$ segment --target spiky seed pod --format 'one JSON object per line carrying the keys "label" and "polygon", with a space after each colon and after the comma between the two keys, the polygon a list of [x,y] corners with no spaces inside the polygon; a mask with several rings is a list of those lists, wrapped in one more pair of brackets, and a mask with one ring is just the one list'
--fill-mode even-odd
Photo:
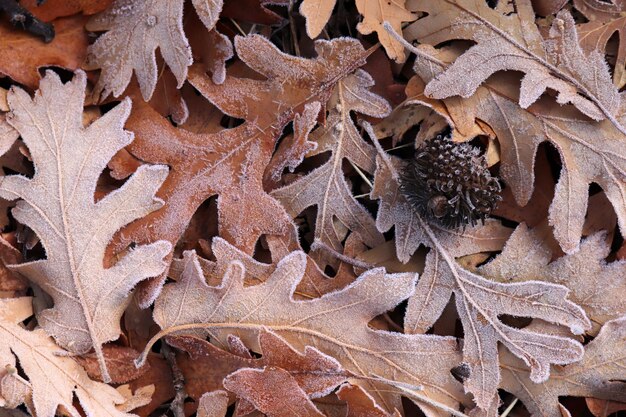
{"label": "spiky seed pod", "polygon": [[401,178],[400,190],[417,212],[425,219],[450,229],[468,225],[475,225],[479,220],[483,221],[501,200],[500,192],[501,188],[497,179],[491,176],[484,155],[480,155],[480,150],[466,143],[455,143],[448,137],[439,136],[426,142],[417,150],[415,158],[409,162]]}

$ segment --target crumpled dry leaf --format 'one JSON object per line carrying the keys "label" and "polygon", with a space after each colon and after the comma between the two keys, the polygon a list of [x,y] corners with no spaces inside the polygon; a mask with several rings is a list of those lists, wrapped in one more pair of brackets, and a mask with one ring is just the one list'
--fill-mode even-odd
{"label": "crumpled dry leaf", "polygon": [[39,39],[25,32],[14,30],[8,22],[1,22],[0,27],[0,55],[7,58],[0,60],[0,73],[10,77],[17,82],[33,89],[37,88],[40,80],[39,68],[47,66],[56,66],[73,71],[80,68],[87,54],[88,39],[84,26],[86,18],[80,16],[62,18],[55,21],[55,38],[49,43],[44,43]]}
{"label": "crumpled dry leaf", "polygon": [[[136,133],[136,140],[127,149],[140,160],[152,163],[165,163],[171,167],[171,172],[157,196],[166,201],[165,206],[142,220],[136,221],[119,233],[116,249],[123,249],[133,241],[142,243],[162,239],[175,243],[180,238],[197,208],[210,196],[218,193],[219,235],[246,252],[251,253],[260,235],[283,235],[290,232],[291,221],[283,207],[262,188],[263,173],[271,158],[275,143],[284,126],[303,110],[307,103],[326,102],[337,82],[364,63],[366,52],[356,40],[338,39],[331,41],[318,41],[316,45],[319,56],[314,59],[303,59],[282,53],[263,36],[255,35],[235,38],[235,44],[238,56],[256,71],[267,76],[268,80],[261,80],[228,76],[223,84],[217,85],[204,73],[202,66],[192,66],[189,81],[207,98],[228,115],[247,120],[242,125],[212,134],[195,134],[173,126],[148,106],[137,103],[127,125]],[[164,280],[163,276],[141,290],[141,305],[145,307],[154,301]]]}
{"label": "crumpled dry leaf", "polygon": [[401,32],[403,22],[413,22],[418,16],[408,11],[405,5],[406,0],[356,0],[356,5],[359,13],[363,15],[363,20],[357,25],[357,29],[361,34],[367,35],[376,32],[379,40],[390,59],[394,60],[400,63],[406,62],[406,55],[403,46],[382,26],[385,21],[397,32]]}
{"label": "crumpled dry leaf", "polygon": [[[555,145],[563,161],[563,166],[550,209],[549,220],[557,240],[566,253],[575,253],[578,249],[587,210],[589,184],[595,183],[601,186],[616,212],[621,232],[626,232],[626,157],[625,136],[610,121],[592,122],[570,107],[555,108],[549,100],[542,100],[528,109],[522,109],[517,103],[516,83],[509,76],[496,74],[484,85],[478,88],[473,96],[467,99],[453,97],[443,100],[456,128],[462,131],[472,129],[477,119],[484,121],[496,132],[500,144],[502,166],[500,170],[501,177],[512,190],[517,202],[524,207],[532,195],[534,180],[534,158],[539,144],[543,141],[549,141]],[[415,70],[421,78],[428,82],[447,67],[446,56],[429,46],[418,47],[420,55],[416,60]]]}
{"label": "crumpled dry leaf", "polygon": [[502,373],[503,378],[501,385],[503,389],[513,394],[521,400],[533,417],[569,417],[570,413],[559,401],[559,397],[571,396],[580,397],[589,397],[626,402],[626,387],[623,381],[626,379],[626,360],[623,353],[626,349],[626,317],[606,322],[595,339],[585,346],[585,354],[579,362],[560,367],[553,367],[551,378],[542,384],[536,384],[529,379],[527,370],[521,365],[521,361],[503,350],[501,357]]}
{"label": "crumpled dry leaf", "polygon": [[593,326],[591,332],[594,336],[605,322],[626,315],[626,307],[623,302],[623,296],[626,292],[626,261],[615,261],[608,264],[605,260],[610,251],[610,245],[604,241],[604,233],[597,233],[582,241],[579,252],[564,256],[550,263],[552,255],[547,243],[542,240],[522,223],[513,233],[501,253],[493,260],[478,269],[484,276],[502,282],[521,282],[540,279],[541,281],[564,285],[571,289],[570,298],[584,309]]}
{"label": "crumpled dry leaf", "polygon": [[[157,79],[156,49],[159,48],[164,60],[176,78],[180,89],[187,76],[187,70],[193,61],[188,41],[183,32],[183,0],[164,1],[154,0],[116,0],[106,11],[95,16],[87,23],[86,28],[91,31],[107,31],[89,49],[86,65],[88,69],[101,69],[101,74],[93,94],[99,98],[105,98],[111,94],[117,97],[121,95],[130,81],[133,71],[137,77],[143,98],[149,101],[154,91]],[[200,18],[209,30],[214,27],[222,7],[222,0],[193,0],[193,4]]]}
{"label": "crumpled dry leaf", "polygon": [[280,201],[291,216],[295,217],[309,206],[317,206],[317,212],[314,247],[318,242],[331,247],[341,253],[343,237],[337,229],[334,223],[336,219],[359,236],[366,245],[373,247],[383,243],[383,238],[378,231],[370,214],[353,196],[342,169],[342,163],[345,158],[371,175],[374,171],[375,149],[364,141],[351,119],[351,112],[357,112],[379,118],[386,116],[390,111],[390,106],[385,100],[369,91],[374,82],[367,73],[359,70],[338,83],[334,95],[330,101],[334,106],[328,114],[325,126],[319,128],[310,134],[308,139],[318,145],[314,151],[309,152],[308,157],[331,151],[332,155],[328,161],[305,176],[271,193]]}
{"label": "crumpled dry leaf", "polygon": [[0,299],[0,369],[0,376],[3,380],[11,375],[5,372],[5,366],[15,369],[19,359],[19,365],[26,375],[32,392],[33,411],[39,417],[54,417],[59,406],[63,407],[71,417],[78,417],[82,415],[73,404],[74,396],[78,398],[82,410],[89,415],[108,417],[132,417],[132,415],[119,411],[115,406],[124,402],[124,397],[112,387],[90,379],[85,371],[71,358],[57,355],[61,350],[42,330],[28,331],[17,324],[32,315],[31,299],[27,297],[14,299]]}
{"label": "crumpled dry leaf", "polygon": [[554,20],[549,39],[544,41],[534,23],[534,14],[529,0],[515,0],[516,12],[509,15],[490,9],[486,3],[469,0],[446,0],[439,2],[424,0],[411,0],[410,9],[427,12],[428,16],[418,21],[404,32],[408,38],[434,45],[453,39],[466,39],[478,42],[457,59],[449,68],[428,82],[425,91],[427,96],[440,99],[458,95],[466,98],[472,96],[480,85],[495,72],[505,70],[517,70],[525,73],[521,83],[519,101],[521,108],[527,108],[539,98],[548,87],[558,92],[556,101],[560,104],[572,103],[583,113],[595,120],[609,119],[622,133],[626,134],[626,130],[618,120],[617,115],[620,108],[620,94],[613,84],[603,55],[596,51],[585,54],[580,47],[573,18],[568,11],[562,10]]}
{"label": "crumpled dry leaf", "polygon": [[154,194],[167,175],[167,168],[162,166],[143,166],[122,187],[94,203],[94,193],[98,177],[114,153],[132,141],[132,135],[123,130],[123,124],[130,111],[130,101],[126,100],[86,128],[81,124],[86,81],[86,75],[80,70],[71,82],[64,85],[56,74],[50,72],[42,79],[40,88],[33,99],[22,89],[11,89],[9,103],[12,110],[8,121],[20,133],[37,169],[32,179],[18,175],[1,177],[0,197],[13,200],[20,198],[12,212],[15,218],[35,231],[45,247],[47,258],[12,266],[15,270],[37,284],[53,298],[55,306],[37,314],[38,323],[63,347],[73,353],[83,354],[94,348],[105,382],[110,381],[101,346],[108,341],[116,339],[120,333],[120,318],[129,300],[129,293],[139,281],[160,274],[165,268],[162,258],[172,249],[170,243],[163,241],[135,248],[109,269],[102,268],[104,251],[112,235],[125,224],[160,207],[162,202],[154,198]]}
{"label": "crumpled dry leaf", "polygon": [[[296,349],[313,346],[336,359],[347,370],[359,376],[371,377],[376,376],[414,385],[422,385],[424,390],[413,393],[426,411],[435,412],[437,406],[457,407],[463,396],[449,373],[439,372],[457,365],[459,359],[455,339],[430,335],[412,335],[373,330],[366,324],[376,316],[392,308],[414,291],[415,274],[385,274],[383,269],[370,269],[347,288],[309,301],[293,301],[293,290],[304,274],[307,259],[302,252],[294,252],[283,259],[272,274],[264,283],[250,287],[243,287],[244,269],[242,263],[236,262],[229,267],[219,287],[207,287],[195,254],[187,252],[185,271],[177,283],[166,285],[155,306],[154,319],[164,330],[173,331],[197,324],[223,343],[228,333],[237,332],[247,346],[257,351],[257,333],[264,329],[269,329],[284,338]],[[399,405],[397,393],[390,386],[381,391],[381,385],[362,380],[361,385],[385,408],[392,410]]]}
{"label": "crumpled dry leaf", "polygon": [[[390,157],[386,155],[380,155],[375,182],[383,179],[389,189],[388,195],[380,194],[384,204],[378,214],[380,224],[390,228],[393,223],[407,229],[405,240],[415,242],[408,247],[417,247],[416,243],[432,248],[427,256],[425,270],[417,284],[415,294],[409,299],[404,324],[406,334],[423,333],[433,326],[454,293],[457,310],[465,332],[463,348],[464,360],[470,370],[470,376],[464,381],[465,389],[474,395],[474,401],[483,411],[492,408],[495,401],[500,380],[497,345],[501,343],[517,356],[521,357],[531,369],[531,379],[537,383],[548,380],[551,363],[562,364],[578,361],[582,355],[582,346],[572,339],[518,329],[505,324],[499,317],[504,314],[525,317],[534,317],[569,326],[573,333],[580,334],[591,325],[583,310],[566,298],[569,291],[566,287],[538,281],[510,284],[504,284],[486,279],[461,267],[454,258],[480,251],[494,241],[494,233],[487,234],[491,239],[482,242],[471,237],[474,233],[480,235],[480,227],[466,235],[456,231],[451,231],[428,225],[418,214],[405,207],[407,201],[397,192],[399,176]],[[408,215],[402,210],[407,210],[413,216],[407,220]]]}

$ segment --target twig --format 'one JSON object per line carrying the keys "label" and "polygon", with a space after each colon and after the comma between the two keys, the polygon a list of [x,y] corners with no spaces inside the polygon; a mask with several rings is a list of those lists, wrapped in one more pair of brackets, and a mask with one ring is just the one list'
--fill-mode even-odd
{"label": "twig", "polygon": [[[7,14],[13,26],[21,28],[37,36],[41,37],[44,42],[48,43],[52,41],[55,35],[54,27],[50,24],[41,21],[35,17],[26,9],[21,6],[14,0],[0,0],[0,11]],[[40,5],[42,2],[38,2]]]}
{"label": "twig", "polygon": [[[169,408],[175,417],[185,417],[184,408],[184,402],[187,396],[184,384],[184,377],[177,363],[175,353],[165,341],[162,344],[161,351],[171,368],[173,375],[173,384],[175,392],[175,396],[171,403]],[[162,417],[166,417],[165,413]]]}
{"label": "twig", "polygon": [[501,417],[507,417],[519,400],[518,398],[514,398],[512,402],[509,405],[503,412],[500,416]]}

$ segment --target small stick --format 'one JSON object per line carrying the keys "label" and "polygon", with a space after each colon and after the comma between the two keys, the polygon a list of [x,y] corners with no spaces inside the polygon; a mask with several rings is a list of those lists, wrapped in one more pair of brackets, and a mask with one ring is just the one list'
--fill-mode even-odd
{"label": "small stick", "polygon": [[[161,351],[171,368],[173,375],[173,384],[175,392],[175,396],[171,403],[169,408],[175,417],[185,417],[184,408],[184,402],[187,396],[186,392],[185,392],[184,377],[177,363],[175,353],[167,343],[166,341],[163,341]],[[166,417],[166,413],[162,416]]]}
{"label": "small stick", "polygon": [[[35,17],[26,9],[21,6],[14,0],[0,0],[0,11],[6,13],[14,27],[19,27],[39,37],[41,37],[44,42],[49,43],[54,39],[55,33],[54,28],[52,24],[43,22]],[[44,2],[38,2],[38,5],[42,3]]]}

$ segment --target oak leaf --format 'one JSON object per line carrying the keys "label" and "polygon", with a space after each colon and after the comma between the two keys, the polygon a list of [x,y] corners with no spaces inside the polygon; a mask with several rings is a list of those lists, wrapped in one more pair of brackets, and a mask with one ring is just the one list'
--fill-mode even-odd
{"label": "oak leaf", "polygon": [[516,13],[508,15],[492,9],[485,3],[468,0],[445,0],[441,2],[430,2],[426,0],[413,0],[412,9],[427,12],[427,16],[413,24],[405,33],[408,38],[434,45],[453,39],[467,39],[478,43],[465,52],[447,69],[428,82],[425,91],[427,96],[439,99],[455,96],[470,97],[487,78],[497,71],[510,70],[523,71],[525,75],[521,82],[519,103],[522,108],[526,108],[536,101],[548,87],[558,92],[556,101],[560,104],[572,103],[583,113],[595,120],[609,119],[619,131],[626,134],[626,130],[616,116],[620,108],[620,94],[613,84],[603,55],[596,51],[585,53],[580,47],[574,21],[569,12],[563,9],[554,20],[549,39],[544,40],[534,22],[534,14],[529,0],[516,0]]}
{"label": "oak leaf", "polygon": [[[88,69],[101,69],[101,73],[94,91],[96,97],[105,98],[112,93],[116,97],[121,95],[130,81],[134,70],[143,98],[149,101],[154,91],[157,80],[156,48],[159,48],[164,60],[176,78],[179,89],[186,79],[188,67],[193,63],[190,46],[183,30],[183,0],[166,1],[150,0],[116,0],[107,10],[91,18],[85,27],[91,31],[107,31],[90,47],[86,65]],[[209,30],[213,28],[217,20],[223,4],[222,0],[193,0],[193,4],[200,18]]]}
{"label": "oak leaf", "polygon": [[[45,333],[42,329],[28,331],[18,324],[32,314],[31,298],[24,297],[15,299],[0,299],[0,352],[1,368],[0,377],[4,380],[10,376],[4,369],[11,368],[16,371],[17,361],[27,377],[32,395],[33,412],[39,417],[52,417],[56,415],[57,410],[60,405],[73,417],[78,417],[82,415],[73,404],[74,396],[78,398],[82,409],[88,415],[107,417],[131,417],[131,415],[120,411],[115,407],[125,401],[124,397],[113,388],[105,384],[91,380],[82,367],[69,357],[57,355],[61,350]],[[0,392],[3,397],[6,393]]]}
{"label": "oak leaf", "polygon": [[[423,391],[414,393],[425,410],[434,413],[438,406],[456,407],[463,398],[450,374],[438,371],[451,368],[459,362],[455,339],[431,335],[411,335],[374,330],[367,325],[374,317],[392,308],[414,291],[416,274],[385,274],[383,269],[372,269],[363,274],[352,284],[342,290],[308,301],[294,301],[293,290],[304,274],[306,259],[302,252],[294,252],[283,259],[269,278],[261,284],[244,288],[244,269],[241,263],[235,262],[229,267],[219,287],[207,287],[195,254],[187,252],[185,271],[177,283],[166,285],[155,305],[154,320],[168,333],[188,329],[204,330],[214,338],[223,342],[227,334],[236,332],[248,346],[257,351],[257,334],[265,328],[277,334],[299,351],[309,345],[334,358],[347,370],[358,376],[370,378],[375,376],[424,387]],[[380,392],[378,383],[362,382],[365,389],[384,407],[392,410],[399,406],[398,397],[390,387]]]}
{"label": "oak leaf", "polygon": [[353,196],[342,169],[342,163],[344,159],[349,161],[371,175],[375,167],[375,149],[362,138],[351,118],[351,112],[357,112],[374,117],[381,118],[389,114],[390,106],[385,100],[369,91],[374,82],[369,75],[360,70],[338,83],[334,94],[330,101],[333,106],[328,114],[325,126],[318,128],[309,135],[309,141],[317,144],[316,149],[309,152],[308,157],[331,151],[332,155],[328,161],[305,176],[271,193],[281,202],[289,214],[294,217],[310,206],[317,206],[317,211],[314,247],[318,242],[327,245],[340,252],[343,238],[334,223],[336,218],[349,229],[358,234],[365,244],[372,247],[382,243],[383,239],[377,230],[370,214]]}
{"label": "oak leaf", "polygon": [[36,17],[46,22],[51,21],[59,17],[70,16],[79,13],[90,15],[103,11],[114,1],[112,0],[46,0],[44,3],[37,0],[23,0],[19,3]]}
{"label": "oak leaf", "polygon": [[337,392],[338,398],[344,401],[346,401],[348,409],[346,413],[346,417],[400,417],[401,415],[398,410],[394,410],[393,415],[387,412],[378,406],[372,397],[360,387],[355,385],[343,384]]}
{"label": "oak leaf", "polygon": [[[318,57],[313,59],[298,58],[282,53],[263,36],[235,37],[235,45],[238,56],[255,71],[266,76],[265,80],[227,76],[222,84],[214,84],[201,66],[193,65],[190,71],[189,81],[208,99],[227,115],[246,120],[243,124],[232,129],[223,129],[215,133],[197,134],[175,127],[149,107],[140,103],[135,106],[127,125],[136,133],[136,140],[126,149],[139,160],[151,163],[165,163],[171,167],[171,172],[157,195],[167,203],[163,208],[131,224],[119,234],[116,249],[122,249],[132,242],[148,242],[161,239],[177,242],[199,206],[212,195],[218,194],[219,235],[247,253],[251,254],[260,235],[283,235],[290,232],[292,225],[288,215],[278,201],[263,189],[263,174],[271,158],[275,143],[285,126],[310,103],[325,103],[338,82],[365,62],[366,52],[356,40],[344,39],[316,42]],[[155,298],[164,280],[164,276],[143,289],[141,296],[143,306],[149,305]]]}
{"label": "oak leaf", "polygon": [[[260,370],[264,368],[279,368],[288,373],[295,383],[308,397],[319,398],[329,394],[332,390],[352,376],[350,372],[345,371],[336,360],[307,345],[302,354],[288,344],[286,340],[269,331],[261,331],[257,343],[262,357],[257,359],[251,357],[249,352],[240,339],[232,335],[227,338],[227,350],[222,349],[202,339],[192,336],[167,337],[168,343],[188,353],[189,356],[183,355],[178,360],[185,376],[186,389],[190,396],[197,399],[201,393],[223,388],[222,381],[229,375],[238,370]],[[282,395],[289,396],[287,391]]]}
{"label": "oak leaf", "polygon": [[160,207],[163,202],[154,198],[154,194],[167,175],[167,168],[162,166],[143,166],[120,188],[94,203],[94,193],[98,178],[112,155],[132,141],[132,134],[123,130],[123,124],[130,111],[130,101],[126,100],[86,128],[81,125],[86,77],[80,70],[71,82],[64,85],[56,74],[48,71],[33,99],[22,89],[13,89],[8,96],[12,111],[8,121],[21,135],[30,153],[37,171],[32,179],[19,175],[1,177],[0,196],[10,200],[20,198],[12,212],[15,218],[35,231],[45,247],[47,258],[12,266],[15,270],[37,284],[53,298],[55,305],[37,314],[38,322],[61,346],[73,353],[83,354],[94,348],[105,381],[109,380],[101,345],[116,338],[120,335],[120,318],[129,301],[130,292],[139,281],[160,274],[165,268],[162,258],[172,249],[170,243],[163,241],[135,248],[110,269],[103,268],[104,251],[112,235],[125,224]]}
{"label": "oak leaf", "polygon": [[521,224],[513,233],[500,254],[493,260],[479,269],[485,277],[503,282],[520,282],[539,279],[545,282],[566,285],[571,289],[571,299],[585,310],[593,325],[592,334],[596,334],[605,322],[626,315],[626,308],[621,297],[626,291],[626,261],[615,261],[608,264],[605,260],[610,251],[610,245],[603,240],[605,233],[599,232],[582,241],[579,252],[551,261],[552,254],[547,243],[541,240],[534,231]]}
{"label": "oak leaf", "polygon": [[626,388],[623,382],[626,378],[625,366],[626,360],[623,353],[626,349],[626,317],[605,323],[595,339],[585,346],[585,354],[579,362],[565,366],[554,368],[550,379],[540,385],[534,383],[529,379],[527,371],[521,364],[519,360],[506,352],[503,352],[501,361],[503,378],[501,388],[513,394],[521,400],[533,417],[569,417],[570,413],[559,401],[559,397],[587,397],[626,402]]}
{"label": "oak leaf", "polygon": [[[521,108],[518,104],[515,83],[508,74],[496,74],[469,98],[451,97],[443,101],[449,112],[455,128],[461,131],[471,130],[478,119],[489,125],[496,134],[501,145],[501,177],[512,188],[516,201],[524,207],[532,195],[534,180],[534,160],[539,144],[546,140],[555,145],[563,161],[563,166],[549,213],[549,222],[553,226],[556,239],[566,253],[575,253],[578,249],[588,203],[588,190],[591,183],[599,184],[605,192],[617,215],[619,227],[622,232],[626,231],[626,148],[624,144],[626,137],[611,121],[592,122],[570,107],[555,108],[548,100],[542,100],[528,109]],[[416,50],[420,55],[416,60],[415,71],[426,83],[448,67],[448,53],[441,53],[430,46],[421,46]]]}
{"label": "oak leaf", "polygon": [[[509,284],[500,283],[486,279],[462,267],[454,258],[488,249],[489,245],[495,243],[497,234],[487,233],[487,239],[480,240],[480,235],[485,235],[484,227],[476,227],[465,233],[442,229],[425,221],[407,205],[406,200],[398,191],[398,173],[390,156],[380,155],[375,181],[384,183],[388,190],[382,193],[375,186],[373,195],[381,199],[381,208],[378,214],[378,224],[388,229],[393,224],[404,229],[403,241],[410,242],[408,248],[416,248],[418,244],[431,248],[426,258],[426,265],[415,291],[409,300],[404,321],[405,333],[423,333],[433,326],[452,296],[464,330],[463,356],[471,375],[464,381],[465,389],[474,395],[475,402],[483,411],[492,408],[496,400],[500,377],[497,346],[500,342],[531,367],[531,379],[537,383],[548,379],[551,363],[561,364],[574,362],[582,357],[582,346],[571,339],[514,328],[501,321],[500,316],[504,314],[526,317],[534,317],[569,326],[574,334],[579,334],[592,325],[581,308],[566,299],[569,290],[563,286],[537,281]],[[399,244],[400,249],[404,250],[404,244]]]}
{"label": "oak leaf", "polygon": [[595,50],[608,52],[607,47],[610,39],[616,34],[618,35],[619,43],[613,71],[613,82],[620,90],[626,83],[626,32],[624,25],[626,18],[623,13],[626,9],[624,2],[620,0],[609,3],[596,0],[575,0],[573,5],[590,21],[576,25],[581,46],[588,54]]}
{"label": "oak leaf", "polygon": [[299,387],[295,379],[285,370],[275,367],[266,367],[262,370],[252,369],[242,369],[233,373],[223,380],[225,388],[235,393],[241,398],[245,399],[253,404],[255,408],[269,417],[290,417],[295,415],[305,417],[324,417],[325,415],[319,411],[303,390]]}

